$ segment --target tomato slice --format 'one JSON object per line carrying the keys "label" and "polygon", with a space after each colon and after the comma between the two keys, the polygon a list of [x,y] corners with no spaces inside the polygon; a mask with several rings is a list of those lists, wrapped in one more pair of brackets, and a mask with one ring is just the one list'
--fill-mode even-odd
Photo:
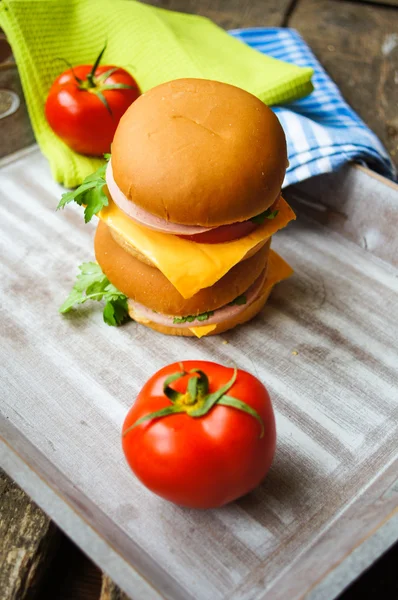
{"label": "tomato slice", "polygon": [[199,234],[191,235],[179,235],[181,238],[200,243],[213,244],[231,241],[246,236],[256,229],[258,225],[249,220],[248,221],[240,222],[221,226]]}
{"label": "tomato slice", "polygon": [[[232,241],[244,237],[254,231],[260,224],[250,220],[230,224],[217,227],[208,231],[202,233],[191,235],[178,235],[178,237],[199,243],[214,244]],[[279,198],[279,194],[278,197],[268,210],[272,212],[277,204]]]}

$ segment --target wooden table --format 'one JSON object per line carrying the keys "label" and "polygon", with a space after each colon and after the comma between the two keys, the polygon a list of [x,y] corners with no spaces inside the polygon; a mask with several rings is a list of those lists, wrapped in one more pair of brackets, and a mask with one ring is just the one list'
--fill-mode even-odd
{"label": "wooden table", "polygon": [[[339,87],[347,100],[384,143],[396,163],[398,159],[398,0],[374,0],[368,3],[330,0],[148,0],[147,4],[207,16],[226,29],[230,28],[264,26],[288,26],[298,30]],[[0,587],[2,600],[38,597],[77,600],[95,598],[114,600],[126,598],[105,575],[101,578],[99,570],[74,547],[40,509],[35,506],[23,492],[4,475],[0,475]],[[16,113],[0,122],[1,145],[0,157],[32,144],[34,140],[16,68],[0,70],[0,88],[13,90],[22,98],[22,106]],[[398,586],[394,568],[398,559],[398,549],[394,548],[344,594],[344,600],[362,597],[367,591],[386,599],[398,597]]]}

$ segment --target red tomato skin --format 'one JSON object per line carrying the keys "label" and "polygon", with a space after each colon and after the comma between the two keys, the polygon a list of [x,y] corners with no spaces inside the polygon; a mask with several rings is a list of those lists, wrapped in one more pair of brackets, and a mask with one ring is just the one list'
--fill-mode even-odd
{"label": "red tomato skin", "polygon": [[[237,380],[228,393],[252,406],[262,418],[265,425],[264,437],[260,439],[260,425],[255,418],[237,409],[218,405],[202,418],[194,418],[182,413],[143,423],[122,437],[123,450],[128,463],[135,474],[145,486],[158,495],[176,504],[187,507],[205,509],[219,507],[236,499],[256,488],[266,475],[272,463],[276,445],[276,433],[274,413],[268,392],[261,382],[247,372],[238,370]],[[169,405],[170,401],[162,392],[163,382],[168,375],[180,370],[178,362],[160,370],[145,384],[124,421],[123,432],[142,416]],[[201,368],[208,376],[210,393],[226,383],[232,376],[232,369],[205,361],[183,361],[184,369]],[[185,392],[188,376],[172,384],[177,390]]]}
{"label": "red tomato skin", "polygon": [[[100,156],[110,151],[111,144],[120,118],[131,104],[140,95],[140,91],[134,79],[125,71],[119,68],[107,78],[106,85],[121,83],[133,86],[128,89],[104,90],[103,94],[111,109],[112,115],[94,92],[79,89],[71,70],[66,71],[57,78],[50,89],[45,106],[45,113],[47,121],[54,132],[71,148],[78,153],[95,156]],[[75,75],[84,80],[92,69],[92,65],[82,65],[74,68]],[[104,65],[97,68],[96,77],[113,67]]]}

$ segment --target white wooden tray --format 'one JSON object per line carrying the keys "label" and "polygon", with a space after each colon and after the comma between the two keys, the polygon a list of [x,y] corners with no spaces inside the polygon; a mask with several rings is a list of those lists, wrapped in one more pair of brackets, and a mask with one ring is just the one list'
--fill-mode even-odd
{"label": "white wooden tray", "polygon": [[[0,168],[1,324],[1,465],[93,559],[134,599],[213,600],[291,600],[305,598],[330,600],[398,537],[398,449],[398,283],[397,260],[398,188],[360,168],[349,167],[337,174],[304,183],[288,193],[301,217],[275,238],[274,247],[296,268],[294,277],[277,286],[264,312],[251,323],[232,332],[205,340],[168,338],[133,323],[117,330],[103,323],[99,305],[62,318],[57,311],[74,280],[78,263],[93,258],[92,239],[94,225],[85,226],[78,207],[54,212],[61,189],[53,183],[45,160],[35,147],[4,160]],[[214,360],[227,364],[233,362],[259,376],[270,390],[276,413],[279,438],[275,462],[265,483],[250,495],[223,509],[204,512],[182,509],[165,502],[145,490],[127,469],[120,447],[120,426],[140,387],[153,372],[168,362],[190,358]]]}

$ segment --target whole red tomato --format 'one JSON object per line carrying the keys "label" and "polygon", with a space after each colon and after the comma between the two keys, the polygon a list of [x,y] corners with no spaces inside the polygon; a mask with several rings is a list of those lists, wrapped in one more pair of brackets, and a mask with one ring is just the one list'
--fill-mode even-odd
{"label": "whole red tomato", "polygon": [[110,151],[111,144],[120,118],[131,104],[141,94],[135,79],[124,69],[113,66],[98,66],[105,47],[94,64],[77,66],[62,73],[54,82],[50,89],[45,106],[45,113],[48,123],[56,134],[70,147],[77,152],[88,155],[100,156]]}
{"label": "whole red tomato", "polygon": [[276,435],[274,414],[268,392],[261,382],[249,373],[204,361],[186,361],[167,366],[159,371],[145,384],[128,414],[123,425],[122,444],[127,461],[134,472],[144,485],[160,496],[179,505],[195,508],[209,508],[222,506],[249,492],[259,484],[268,472],[275,452]]}

